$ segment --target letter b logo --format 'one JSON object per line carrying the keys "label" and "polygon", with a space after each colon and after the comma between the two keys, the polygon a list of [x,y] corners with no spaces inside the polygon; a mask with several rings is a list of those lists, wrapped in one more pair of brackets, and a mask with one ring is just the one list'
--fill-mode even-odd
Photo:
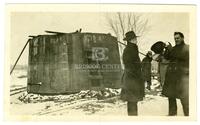
{"label": "letter b logo", "polygon": [[108,52],[108,48],[98,47],[93,47],[92,50],[92,60],[99,61],[104,61],[108,60],[108,56],[106,55]]}

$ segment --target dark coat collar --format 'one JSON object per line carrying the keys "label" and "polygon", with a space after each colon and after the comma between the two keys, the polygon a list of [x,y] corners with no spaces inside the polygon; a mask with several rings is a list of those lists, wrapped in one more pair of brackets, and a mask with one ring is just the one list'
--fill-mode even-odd
{"label": "dark coat collar", "polygon": [[179,47],[185,45],[185,44],[184,40],[181,44],[177,45],[175,45],[175,47]]}
{"label": "dark coat collar", "polygon": [[137,49],[137,45],[133,43],[127,42],[127,47],[130,48],[134,47],[135,48],[136,47]]}

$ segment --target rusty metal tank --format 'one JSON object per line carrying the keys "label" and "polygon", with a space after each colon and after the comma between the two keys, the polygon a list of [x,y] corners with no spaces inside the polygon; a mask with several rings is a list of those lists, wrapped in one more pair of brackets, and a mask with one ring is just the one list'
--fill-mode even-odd
{"label": "rusty metal tank", "polygon": [[38,35],[32,38],[29,43],[29,55],[28,74],[28,78],[27,89],[29,93],[50,94],[59,94],[79,92],[80,90],[97,89],[101,89],[106,87],[113,88],[119,88],[121,83],[121,68],[119,51],[118,46],[117,39],[109,34],[95,33],[63,33],[61,34]]}

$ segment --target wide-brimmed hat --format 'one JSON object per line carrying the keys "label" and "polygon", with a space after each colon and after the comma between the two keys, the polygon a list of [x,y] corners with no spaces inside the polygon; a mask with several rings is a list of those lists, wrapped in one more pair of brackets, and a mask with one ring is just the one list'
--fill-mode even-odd
{"label": "wide-brimmed hat", "polygon": [[130,31],[125,34],[125,38],[122,40],[127,41],[133,39],[139,36],[136,36],[136,35],[134,31]]}

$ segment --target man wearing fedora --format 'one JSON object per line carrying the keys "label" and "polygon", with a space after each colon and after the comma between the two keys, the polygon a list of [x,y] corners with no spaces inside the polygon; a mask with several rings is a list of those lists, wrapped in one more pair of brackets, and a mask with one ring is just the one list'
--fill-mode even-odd
{"label": "man wearing fedora", "polygon": [[127,45],[123,52],[123,62],[125,67],[124,74],[122,80],[123,85],[121,93],[121,96],[122,100],[127,101],[127,107],[128,115],[130,116],[134,116],[138,115],[138,110],[137,103],[143,99],[144,95],[144,81],[142,77],[141,68],[141,62],[139,57],[139,53],[137,43],[137,38],[136,34],[132,31],[126,32],[124,40],[127,41]]}

